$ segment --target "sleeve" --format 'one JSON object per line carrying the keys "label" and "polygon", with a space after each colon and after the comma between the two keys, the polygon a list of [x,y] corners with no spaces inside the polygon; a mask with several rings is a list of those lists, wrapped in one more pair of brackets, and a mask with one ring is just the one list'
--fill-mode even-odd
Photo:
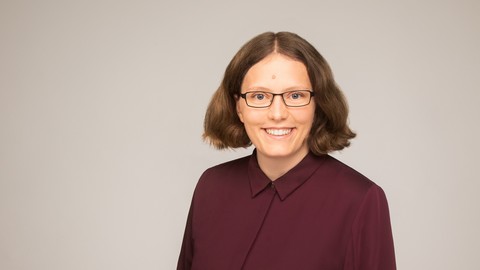
{"label": "sleeve", "polygon": [[193,201],[192,203],[189,210],[189,211],[183,240],[177,265],[177,270],[190,270],[192,266],[193,253],[193,249],[192,226],[193,205]]}
{"label": "sleeve", "polygon": [[352,235],[346,255],[344,267],[345,270],[395,270],[396,266],[393,239],[391,228],[388,205],[386,197],[382,189],[378,186],[374,184],[368,191],[360,207],[352,227]]}

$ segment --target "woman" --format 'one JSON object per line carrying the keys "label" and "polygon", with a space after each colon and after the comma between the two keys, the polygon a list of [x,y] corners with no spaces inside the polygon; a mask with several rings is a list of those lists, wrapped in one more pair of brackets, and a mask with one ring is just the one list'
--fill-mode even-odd
{"label": "woman", "polygon": [[286,32],[274,33],[267,32],[254,38],[244,45],[231,61],[226,70],[223,81],[213,97],[206,113],[204,138],[218,149],[256,146],[252,155],[222,164],[206,170],[198,182],[192,201],[177,269],[221,270],[238,269],[287,269],[292,270],[323,269],[388,270],[396,268],[387,201],[381,188],[359,173],[327,154],[349,146],[349,140],[356,136],[347,125],[348,109],[344,97],[334,82],[332,73],[327,63],[314,47],[296,34]]}

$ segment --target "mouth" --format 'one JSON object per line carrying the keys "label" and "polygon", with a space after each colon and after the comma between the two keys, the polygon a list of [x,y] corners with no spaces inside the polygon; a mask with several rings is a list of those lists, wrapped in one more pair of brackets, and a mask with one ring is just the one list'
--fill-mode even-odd
{"label": "mouth", "polygon": [[291,133],[293,129],[292,128],[282,129],[276,129],[268,128],[264,130],[266,131],[266,133],[273,136],[283,136],[287,135]]}

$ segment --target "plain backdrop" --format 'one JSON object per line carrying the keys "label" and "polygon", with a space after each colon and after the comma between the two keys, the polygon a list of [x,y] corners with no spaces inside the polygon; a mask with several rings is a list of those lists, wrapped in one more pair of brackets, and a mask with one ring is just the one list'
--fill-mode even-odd
{"label": "plain backdrop", "polygon": [[191,195],[199,176],[207,167],[251,153],[252,149],[216,151],[201,140],[204,111],[232,56],[250,38],[265,31],[292,31],[310,41],[330,63],[336,79],[350,102],[350,125],[358,134],[351,147],[334,155],[384,187],[389,201],[399,269],[477,269],[480,246],[479,154],[480,78],[480,2],[475,0],[429,1],[157,1],[150,0],[42,1],[0,0],[0,270],[175,269]]}

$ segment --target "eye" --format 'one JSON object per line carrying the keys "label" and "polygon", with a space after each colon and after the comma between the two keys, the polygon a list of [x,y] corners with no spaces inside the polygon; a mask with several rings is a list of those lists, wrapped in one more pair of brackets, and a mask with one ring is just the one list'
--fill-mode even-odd
{"label": "eye", "polygon": [[292,92],[287,96],[290,98],[294,100],[301,99],[305,97],[305,93],[299,92],[299,91],[297,92]]}
{"label": "eye", "polygon": [[254,92],[256,93],[252,93],[251,96],[254,99],[260,101],[265,99],[266,97],[265,93],[259,92]]}

